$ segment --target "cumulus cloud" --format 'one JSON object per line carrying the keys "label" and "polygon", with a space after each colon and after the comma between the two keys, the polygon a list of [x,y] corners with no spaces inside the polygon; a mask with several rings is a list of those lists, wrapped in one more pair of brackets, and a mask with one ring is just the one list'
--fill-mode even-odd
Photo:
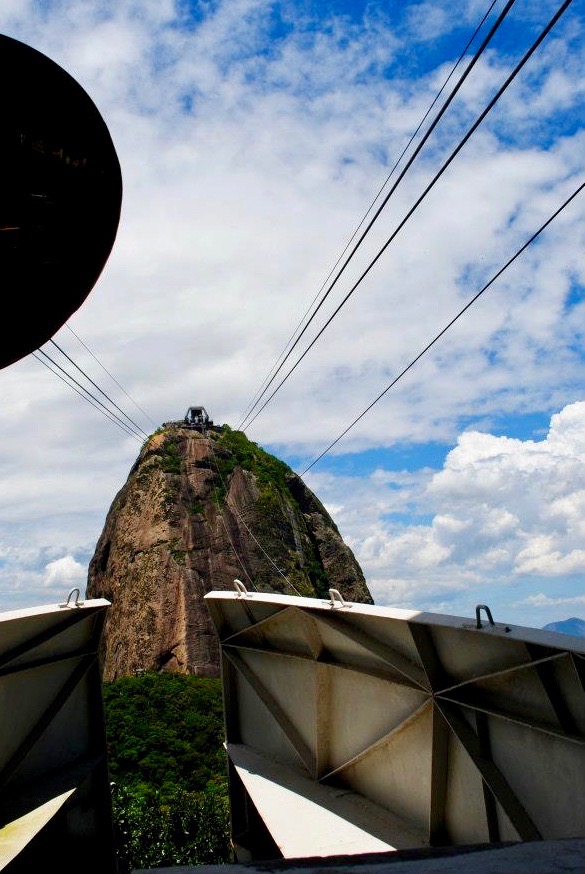
{"label": "cumulus cloud", "polygon": [[87,573],[87,567],[75,560],[73,556],[68,555],[48,563],[45,569],[44,584],[48,587],[53,587],[60,584],[69,584],[75,582],[84,585]]}
{"label": "cumulus cloud", "polygon": [[[469,551],[476,555],[497,544],[500,549],[506,549],[511,572],[515,575],[530,573],[548,576],[560,576],[566,573],[585,572],[585,552],[582,548],[584,530],[585,446],[585,402],[570,405],[552,417],[548,436],[542,441],[524,441],[469,431],[459,438],[457,446],[449,453],[443,470],[435,475],[427,491],[433,505],[450,509],[452,515],[466,526],[462,531],[449,537],[452,553],[467,561]],[[435,516],[434,529],[440,518]]]}
{"label": "cumulus cloud", "polygon": [[[403,488],[385,491],[385,485],[393,480],[379,471],[369,477],[370,502],[364,481],[356,493],[346,481],[344,503],[331,483],[315,474],[314,483],[326,497],[330,489],[339,521],[363,567],[377,602],[414,606],[459,600],[466,591],[471,602],[475,593],[497,585],[512,588],[526,578],[548,582],[551,592],[571,578],[581,579],[585,574],[585,402],[577,402],[552,415],[548,432],[543,440],[523,440],[474,431],[464,432],[446,458],[442,469],[421,479],[420,474],[403,474]],[[580,597],[555,597],[551,593],[529,597],[521,603],[539,607],[583,603]],[[429,524],[413,524],[393,519],[390,510],[406,509],[410,501],[412,513],[433,514]]]}
{"label": "cumulus cloud", "polygon": [[523,601],[519,605],[528,604],[536,607],[545,608],[573,605],[580,606],[585,605],[585,595],[573,596],[569,597],[553,598],[542,593],[535,595],[529,596]]}
{"label": "cumulus cloud", "polygon": [[[447,2],[406,3],[389,15],[384,4],[370,3],[364,16],[251,0],[199,4],[127,0],[52,0],[36,4],[11,2],[0,7],[0,30],[43,51],[78,79],[98,106],[109,127],[123,167],[124,197],[119,235],[105,270],[71,325],[156,424],[178,418],[191,403],[204,403],[216,421],[236,424],[318,290],[484,11],[477,0],[460,5],[456,22]],[[250,437],[284,455],[311,459],[365,407],[574,189],[584,170],[584,133],[577,120],[584,79],[582,18],[571,10],[533,60],[533,71],[509,90],[501,108],[491,115],[275,399],[249,430]],[[564,213],[427,358],[334,449],[341,453],[431,441],[452,445],[470,421],[486,424],[495,416],[560,410],[580,395],[583,363],[583,214],[575,205]],[[553,576],[560,560],[573,574],[580,563],[573,495],[552,491],[546,542],[536,543],[539,514],[518,498],[494,503],[493,481],[506,479],[481,454],[493,444],[469,430],[427,493],[428,472],[404,477],[395,487],[366,478],[355,492],[375,496],[372,524],[366,532],[364,514],[337,499],[352,544],[366,543],[376,579],[403,579],[397,569],[413,548],[421,553],[409,561],[447,592],[460,586],[447,572],[462,561],[471,580],[492,567]],[[30,540],[38,551],[34,574],[44,574],[45,550],[91,554],[110,503],[135,459],[140,442],[123,434],[30,358],[2,371],[0,543],[21,551]],[[374,228],[366,245],[321,311],[323,321],[330,315],[509,71],[512,50],[505,40],[488,52]],[[65,328],[56,339],[134,417],[140,415]],[[397,544],[388,548],[389,515],[420,507],[422,491],[434,522],[396,529]],[[547,20],[552,3],[514,12],[534,28]],[[456,491],[471,489],[477,506],[465,518]],[[525,478],[540,477],[536,455],[527,453]],[[21,580],[15,559],[11,579]]]}
{"label": "cumulus cloud", "polygon": [[[63,555],[63,549],[56,547],[40,547],[33,544],[21,545],[19,537],[13,533],[12,538],[13,544],[0,547],[0,604],[3,611],[49,603],[61,603],[72,587],[79,587],[83,595],[87,576],[87,563],[78,560],[82,557],[89,559],[92,552],[80,550],[79,559],[70,554]],[[55,532],[49,529],[44,536],[45,541],[55,536]],[[3,530],[3,539],[8,540],[7,531]]]}

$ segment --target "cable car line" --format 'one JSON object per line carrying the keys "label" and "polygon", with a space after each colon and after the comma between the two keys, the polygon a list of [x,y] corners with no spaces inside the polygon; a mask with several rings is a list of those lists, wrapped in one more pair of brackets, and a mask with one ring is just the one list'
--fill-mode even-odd
{"label": "cable car line", "polygon": [[491,110],[568,7],[573,0],[565,0],[514,69],[451,154],[447,159],[385,243],[351,288],[314,338],[253,417],[247,416],[247,422],[248,426],[252,424],[296,369],[364,279],[422,202]]}
{"label": "cable car line", "polygon": [[[250,416],[300,341],[306,331],[340,278],[391,197],[414,162],[493,37],[503,22],[516,0],[508,1],[483,41],[431,123],[419,143],[356,243],[308,321],[303,328],[296,340],[247,415],[240,424],[239,428],[251,424],[259,413],[250,420]],[[299,362],[309,350],[347,299],[347,296],[292,369],[294,370]],[[430,187],[435,183],[441,174],[465,143],[465,138],[449,161],[435,178]],[[363,274],[351,291],[351,295],[366,274]],[[277,388],[277,392],[292,370],[291,370]],[[377,259],[376,257],[366,272],[371,268]],[[472,128],[466,138],[476,129]],[[567,5],[573,0],[564,0]],[[423,193],[423,198],[430,189]],[[412,213],[408,213],[406,221]],[[418,206],[419,200],[412,211]],[[376,256],[379,257],[384,249]],[[274,396],[275,391],[268,400]]]}
{"label": "cable car line", "polygon": [[148,414],[133,398],[121,384],[103,364],[89,347],[70,326],[67,322],[65,326],[73,335],[78,341],[94,359],[102,369],[122,391],[129,399],[132,403],[148,420],[153,427],[157,428],[157,423],[152,420]]}
{"label": "cable car line", "polygon": [[[247,414],[253,410],[256,402],[267,383],[305,321],[315,303],[321,294],[339,264],[398,167],[402,159],[412,144],[439,98],[457,69],[498,0],[493,0],[460,54],[457,60],[414,131],[391,169],[341,253],[325,279],[290,337],[267,375],[252,399],[244,410],[243,417],[238,428],[246,421]],[[289,351],[293,351],[294,345]]]}
{"label": "cable car line", "polygon": [[[112,417],[94,403],[74,385],[69,382],[56,370],[39,356],[35,350],[30,354],[34,357],[52,373],[76,393],[85,401],[86,401],[99,412],[119,427],[122,427]],[[136,437],[129,429],[124,432],[130,436]]]}
{"label": "cable car line", "polygon": [[129,436],[131,436],[142,443],[142,440],[123,423],[122,425],[111,416],[110,414],[99,407],[76,387],[70,383],[60,374],[55,370],[34,351],[30,354],[34,357],[57,377],[61,380],[70,388],[78,394],[83,400],[87,402],[99,412],[107,418],[114,424],[119,427]]}
{"label": "cable car line", "polygon": [[250,412],[270,377],[284,355],[309,314],[313,306],[369,215],[372,209],[397,169],[402,159],[416,137],[437,101],[455,72],[496,3],[498,0],[492,0],[491,4],[461,53],[415,130],[412,134],[366,211],[350,238],[295,329],[282,350],[275,363],[254,396],[245,409],[244,416],[239,427],[245,422],[246,414]]}
{"label": "cable car line", "polygon": [[386,394],[431,348],[504,272],[536,239],[585,187],[584,181],[547,220],[474,296],[425,347],[345,429],[337,438],[299,474],[302,477],[326,455]]}
{"label": "cable car line", "polygon": [[[249,527],[234,503],[233,508],[236,515],[256,544],[278,573],[293,590],[300,597],[300,593],[284,572],[280,569],[256,537]],[[210,438],[209,444],[214,465],[222,484],[223,488],[227,496],[227,487],[219,466],[217,462],[217,458]],[[243,569],[245,570],[244,566],[232,543],[232,547],[241,564]],[[221,516],[221,510],[216,496],[218,510]],[[224,519],[224,524],[227,533],[227,526]],[[250,575],[245,571],[246,574],[251,581]]]}
{"label": "cable car line", "polygon": [[92,398],[95,402],[115,419],[122,426],[142,443],[143,439],[141,435],[133,430],[131,427],[112,411],[110,410],[96,397],[77,380],[46,353],[41,349],[35,350],[49,361],[59,370],[80,388],[84,392]]}
{"label": "cable car line", "polygon": [[139,431],[145,439],[150,436],[129,416],[111,399],[107,393],[102,390],[74,360],[51,338],[50,343],[66,358],[109,402],[114,407]]}

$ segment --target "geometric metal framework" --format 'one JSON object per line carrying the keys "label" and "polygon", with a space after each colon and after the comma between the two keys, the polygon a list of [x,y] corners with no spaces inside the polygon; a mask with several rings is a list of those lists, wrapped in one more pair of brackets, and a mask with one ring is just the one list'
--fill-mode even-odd
{"label": "geometric metal framework", "polygon": [[495,623],[478,611],[476,620],[345,602],[334,590],[330,601],[247,592],[240,583],[234,592],[212,592],[205,597],[220,638],[233,839],[241,859],[322,856],[414,847],[461,845],[585,837],[585,639]]}
{"label": "geometric metal framework", "polygon": [[109,601],[99,599],[82,603],[71,596],[65,604],[0,614],[0,869],[12,873],[55,868],[61,872],[81,871],[108,874],[116,871],[101,691],[101,678],[98,663],[98,646]]}

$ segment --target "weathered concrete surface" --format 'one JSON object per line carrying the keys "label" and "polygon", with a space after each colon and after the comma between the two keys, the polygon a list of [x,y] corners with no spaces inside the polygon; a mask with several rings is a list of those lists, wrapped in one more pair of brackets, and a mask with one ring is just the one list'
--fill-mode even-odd
{"label": "weathered concrete surface", "polygon": [[[151,869],[159,874],[321,874],[325,872],[329,874],[582,874],[585,869],[585,839],[577,838],[567,840],[521,843],[498,847],[472,847],[413,850],[362,856],[318,858],[297,860],[273,861],[193,867],[185,866]],[[147,874],[146,870],[136,871],[132,874]]]}
{"label": "weathered concrete surface", "polygon": [[112,602],[103,636],[103,677],[107,680],[144,671],[170,671],[215,676],[220,672],[217,636],[202,597],[210,590],[232,589],[235,577],[259,591],[327,597],[328,587],[339,589],[347,600],[373,603],[360,568],[323,505],[294,473],[235,431],[210,432],[205,436],[193,430],[170,427],[152,436],[145,444],[123,487],[113,502],[89,568],[87,597],[104,597]]}

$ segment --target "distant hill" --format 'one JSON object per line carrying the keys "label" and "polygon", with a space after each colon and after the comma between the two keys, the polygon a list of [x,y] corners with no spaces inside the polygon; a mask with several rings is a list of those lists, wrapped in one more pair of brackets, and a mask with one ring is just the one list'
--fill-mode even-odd
{"label": "distant hill", "polygon": [[579,618],[573,617],[566,620],[547,624],[548,625],[543,626],[543,630],[548,630],[572,635],[585,637],[585,621]]}

